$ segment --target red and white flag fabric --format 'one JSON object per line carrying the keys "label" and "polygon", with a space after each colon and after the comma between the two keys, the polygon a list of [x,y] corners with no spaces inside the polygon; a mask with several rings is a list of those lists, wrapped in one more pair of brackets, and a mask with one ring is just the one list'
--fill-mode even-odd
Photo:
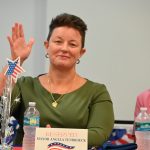
{"label": "red and white flag fabric", "polygon": [[5,73],[5,75],[8,75],[6,76],[10,75],[14,80],[16,83],[18,75],[22,73],[22,72],[26,72],[25,71],[20,65],[20,57],[18,57],[18,58],[14,60],[14,61],[7,58],[8,67]]}

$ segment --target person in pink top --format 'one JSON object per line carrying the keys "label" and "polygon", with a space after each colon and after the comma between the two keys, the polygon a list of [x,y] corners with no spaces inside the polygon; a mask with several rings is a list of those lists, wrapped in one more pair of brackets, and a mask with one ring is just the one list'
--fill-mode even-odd
{"label": "person in pink top", "polygon": [[149,89],[147,90],[146,90],[141,93],[137,96],[136,104],[134,114],[134,118],[136,118],[136,117],[140,111],[140,107],[147,107],[147,113],[150,114],[150,89]]}

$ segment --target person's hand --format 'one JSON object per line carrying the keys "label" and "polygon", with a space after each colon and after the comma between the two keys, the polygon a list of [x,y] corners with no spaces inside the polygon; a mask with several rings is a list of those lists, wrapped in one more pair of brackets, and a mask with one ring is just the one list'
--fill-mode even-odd
{"label": "person's hand", "polygon": [[22,24],[17,23],[16,22],[12,28],[12,35],[7,37],[10,45],[11,52],[11,56],[12,60],[14,60],[19,57],[20,57],[20,61],[21,65],[23,63],[25,59],[27,59],[31,51],[32,47],[34,43],[34,39],[32,38],[31,37],[29,41],[28,44],[25,40],[23,28]]}
{"label": "person's hand", "polygon": [[51,128],[51,126],[52,125],[48,124],[47,123],[46,128]]}

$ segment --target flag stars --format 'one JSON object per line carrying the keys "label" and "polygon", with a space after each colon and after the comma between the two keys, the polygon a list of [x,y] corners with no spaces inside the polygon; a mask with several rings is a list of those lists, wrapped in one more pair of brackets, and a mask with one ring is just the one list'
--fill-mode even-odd
{"label": "flag stars", "polygon": [[20,57],[18,57],[18,58],[13,61],[14,60],[7,59],[8,67],[5,73],[5,75],[9,76],[7,75],[9,75],[13,78],[16,83],[17,79],[17,76],[23,72],[25,72],[25,71],[20,65]]}

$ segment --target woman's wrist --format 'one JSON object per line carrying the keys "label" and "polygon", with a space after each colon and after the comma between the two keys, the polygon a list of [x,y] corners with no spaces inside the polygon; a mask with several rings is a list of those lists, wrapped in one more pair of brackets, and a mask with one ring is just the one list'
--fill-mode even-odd
{"label": "woman's wrist", "polygon": [[0,72],[1,76],[7,77],[5,75],[5,73],[8,67],[8,65],[5,65]]}
{"label": "woman's wrist", "polygon": [[[22,66],[23,62],[27,59],[21,59],[20,57],[20,66]],[[11,57],[11,61],[12,59],[13,61],[17,59],[18,58],[15,58]]]}

